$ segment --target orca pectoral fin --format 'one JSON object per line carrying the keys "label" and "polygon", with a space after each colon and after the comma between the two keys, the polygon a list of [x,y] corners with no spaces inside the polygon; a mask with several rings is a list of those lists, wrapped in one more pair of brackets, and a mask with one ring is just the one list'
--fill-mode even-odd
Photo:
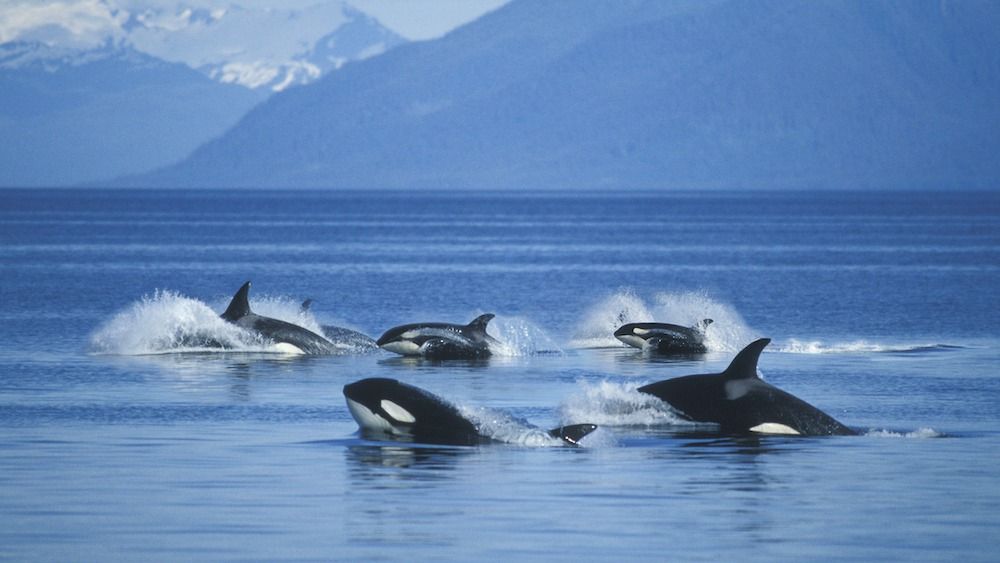
{"label": "orca pectoral fin", "polygon": [[581,439],[597,429],[597,425],[593,424],[576,424],[574,425],[562,426],[549,431],[549,434],[554,437],[559,438],[572,445],[578,445]]}

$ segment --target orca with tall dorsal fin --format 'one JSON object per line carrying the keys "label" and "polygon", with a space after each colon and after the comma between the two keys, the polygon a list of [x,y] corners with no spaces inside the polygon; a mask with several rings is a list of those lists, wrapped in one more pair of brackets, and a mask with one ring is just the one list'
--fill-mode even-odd
{"label": "orca with tall dorsal fin", "polygon": [[488,313],[478,317],[466,325],[446,323],[417,323],[402,325],[389,329],[377,340],[377,344],[384,349],[405,356],[421,356],[432,359],[470,359],[485,358],[492,355],[491,345],[499,345],[498,341],[486,333],[487,324],[496,316]]}
{"label": "orca with tall dorsal fin", "polygon": [[705,332],[708,326],[714,321],[706,318],[690,328],[674,324],[653,322],[633,323],[625,324],[615,331],[614,336],[624,343],[647,352],[652,352],[669,355],[676,354],[702,354],[708,351],[704,343]]}
{"label": "orca with tall dorsal fin", "polygon": [[666,380],[640,387],[638,391],[656,396],[667,403],[681,415],[692,421],[718,423],[722,432],[742,434],[751,432],[775,434],[814,435],[854,435],[856,432],[810,404],[760,379],[757,372],[758,358],[771,339],[763,338],[751,343],[738,353],[726,370],[720,373],[691,375]]}
{"label": "orca with tall dorsal fin", "polygon": [[[349,411],[367,437],[406,440],[421,443],[448,445],[477,445],[499,441],[484,434],[476,423],[461,414],[457,407],[426,390],[388,378],[368,378],[345,385],[343,390]],[[581,439],[595,430],[598,426],[591,424],[576,424],[559,427],[549,431],[539,431],[570,445],[578,445]]]}
{"label": "orca with tall dorsal fin", "polygon": [[254,314],[250,307],[248,298],[251,282],[247,281],[235,294],[226,310],[220,317],[225,320],[249,331],[256,333],[273,342],[280,351],[292,353],[315,354],[336,354],[341,351],[336,345],[325,338],[303,327],[281,320]]}

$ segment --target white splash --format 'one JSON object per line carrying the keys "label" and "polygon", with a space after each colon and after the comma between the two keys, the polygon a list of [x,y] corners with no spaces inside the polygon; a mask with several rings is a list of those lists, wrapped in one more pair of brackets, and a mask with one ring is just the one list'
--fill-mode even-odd
{"label": "white splash", "polygon": [[602,426],[656,426],[693,424],[679,417],[666,403],[654,396],[638,391],[639,383],[615,383],[605,380],[595,384],[580,382],[581,390],[567,399],[560,407],[561,420],[573,420],[584,421]]}
{"label": "white splash", "polygon": [[945,351],[963,348],[961,346],[950,344],[924,343],[882,343],[859,340],[828,343],[818,340],[804,341],[793,338],[778,347],[778,351],[787,353],[800,354],[837,354],[868,353],[900,353]]}
{"label": "white splash", "polygon": [[693,326],[707,317],[714,320],[705,332],[705,345],[711,351],[739,351],[749,342],[758,338],[733,307],[717,300],[702,292],[661,292],[654,295],[653,304],[649,305],[630,289],[623,289],[601,301],[587,311],[571,344],[575,347],[587,348],[598,347],[618,347],[625,346],[612,335],[623,324],[641,322],[661,322],[686,326]]}
{"label": "white splash", "polygon": [[521,317],[515,317],[497,316],[489,323],[487,332],[500,342],[500,346],[493,346],[492,351],[495,355],[507,357],[519,357],[543,354],[563,354],[562,348],[543,330],[531,321]]}
{"label": "white splash", "polygon": [[541,447],[564,446],[565,442],[559,438],[553,437],[543,430],[532,425],[526,421],[503,411],[481,407],[468,407],[458,406],[459,412],[474,424],[482,435],[500,442],[529,447]]}
{"label": "white splash", "polygon": [[625,346],[614,337],[613,333],[623,324],[647,321],[654,317],[644,302],[630,289],[623,289],[606,298],[592,307],[586,312],[570,345],[579,348],[620,347]]}
{"label": "white splash", "polygon": [[939,438],[945,435],[931,428],[924,427],[911,432],[898,432],[882,429],[871,429],[863,434],[866,436],[884,438],[913,438],[918,439]]}
{"label": "white splash", "polygon": [[265,343],[239,328],[221,319],[218,313],[202,302],[168,290],[158,290],[151,296],[145,296],[107,321],[90,336],[91,351],[102,354],[138,355],[180,351],[196,351],[211,348],[210,343],[215,343],[229,349],[250,350],[264,350]]}
{"label": "white splash", "polygon": [[[221,319],[218,313],[228,305],[228,300],[216,310],[203,302],[168,290],[158,290],[152,295],[144,296],[100,326],[90,337],[91,352],[99,354],[136,355],[227,350],[245,352],[282,353],[282,347]],[[264,298],[252,299],[251,308],[255,313],[293,323],[320,334],[322,330],[310,312],[301,310],[301,305],[287,298]]]}

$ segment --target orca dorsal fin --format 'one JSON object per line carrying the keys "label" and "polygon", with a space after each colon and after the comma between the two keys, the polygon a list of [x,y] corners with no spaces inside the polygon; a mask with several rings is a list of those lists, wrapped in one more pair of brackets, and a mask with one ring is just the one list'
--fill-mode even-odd
{"label": "orca dorsal fin", "polygon": [[228,307],[221,317],[227,321],[234,322],[247,315],[251,314],[251,310],[249,305],[248,296],[251,282],[247,281],[237,292],[232,299]]}
{"label": "orca dorsal fin", "polygon": [[467,328],[480,331],[485,333],[487,325],[495,316],[495,315],[491,313],[487,313],[480,316],[476,318],[467,325]]}
{"label": "orca dorsal fin", "polygon": [[763,350],[770,342],[770,338],[761,338],[751,343],[738,353],[727,368],[722,374],[726,379],[740,379],[757,378],[757,366],[759,357]]}
{"label": "orca dorsal fin", "polygon": [[572,445],[578,445],[580,440],[587,435],[597,429],[597,424],[578,424],[559,427],[549,431],[549,435],[553,437],[559,438]]}
{"label": "orca dorsal fin", "polygon": [[708,327],[710,325],[714,322],[713,319],[707,318],[695,324],[693,328],[698,331],[704,333]]}

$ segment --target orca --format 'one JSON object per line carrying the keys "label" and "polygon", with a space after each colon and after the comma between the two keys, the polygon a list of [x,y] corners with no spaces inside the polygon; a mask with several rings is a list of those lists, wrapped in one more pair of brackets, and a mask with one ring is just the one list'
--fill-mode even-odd
{"label": "orca", "polygon": [[220,317],[225,320],[274,342],[279,350],[291,353],[314,354],[335,354],[340,351],[336,345],[327,339],[303,327],[281,320],[258,315],[252,312],[249,304],[248,297],[251,282],[247,281],[235,294],[226,310]]}
{"label": "orca", "polygon": [[387,330],[376,342],[381,348],[405,356],[421,356],[432,359],[471,359],[486,358],[492,355],[491,345],[499,345],[498,341],[486,333],[487,323],[496,316],[492,314],[483,314],[466,325],[443,323],[417,323],[398,326]]}
{"label": "orca", "polygon": [[638,391],[656,396],[667,403],[682,416],[692,421],[717,423],[723,433],[740,434],[757,433],[807,435],[856,435],[856,432],[808,403],[760,379],[757,374],[757,365],[760,354],[770,341],[766,337],[751,343],[736,355],[726,370],[720,373],[691,375],[665,380],[640,387]]}
{"label": "orca", "polygon": [[[454,405],[423,389],[388,378],[368,378],[345,385],[343,390],[349,411],[365,435],[377,438],[385,438],[431,444],[470,446],[498,442],[482,434],[476,424],[461,414]],[[598,428],[592,424],[577,424],[556,428],[547,432],[549,436],[563,440],[567,445],[578,445],[582,438]]]}
{"label": "orca", "polygon": [[[323,334],[322,335],[339,347],[344,348],[352,349],[359,352],[370,352],[378,349],[375,339],[363,333],[351,329],[330,325],[320,325]],[[305,299],[301,305],[300,310],[303,313],[308,312],[310,307],[313,303],[313,299]]]}
{"label": "orca", "polygon": [[651,322],[625,324],[614,332],[614,336],[626,344],[641,349],[645,352],[652,352],[662,354],[701,354],[707,351],[704,341],[705,331],[709,325],[713,323],[713,319],[705,319],[690,328],[672,324]]}

